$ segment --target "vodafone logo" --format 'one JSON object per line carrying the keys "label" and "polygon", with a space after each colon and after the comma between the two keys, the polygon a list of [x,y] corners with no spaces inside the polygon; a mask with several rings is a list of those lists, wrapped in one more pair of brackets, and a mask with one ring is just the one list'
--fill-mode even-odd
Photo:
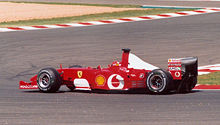
{"label": "vodafone logo", "polygon": [[175,72],[175,76],[178,77],[180,77],[181,73],[180,75],[180,72]]}
{"label": "vodafone logo", "polygon": [[107,83],[109,88],[112,89],[118,89],[116,90],[121,89],[124,87],[124,80],[121,76],[117,74],[112,74],[114,75],[111,75],[108,79]]}

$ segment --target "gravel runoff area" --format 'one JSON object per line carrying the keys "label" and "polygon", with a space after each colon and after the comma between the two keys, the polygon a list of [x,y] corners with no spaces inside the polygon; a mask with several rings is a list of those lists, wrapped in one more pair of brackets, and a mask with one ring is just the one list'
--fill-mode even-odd
{"label": "gravel runoff area", "polygon": [[123,8],[103,7],[90,6],[72,5],[60,5],[40,4],[36,4],[20,3],[0,2],[0,22],[17,21],[21,20],[40,19],[44,19],[60,17],[80,16],[82,15],[93,14],[111,12],[116,12],[130,10],[139,10],[142,8]]}

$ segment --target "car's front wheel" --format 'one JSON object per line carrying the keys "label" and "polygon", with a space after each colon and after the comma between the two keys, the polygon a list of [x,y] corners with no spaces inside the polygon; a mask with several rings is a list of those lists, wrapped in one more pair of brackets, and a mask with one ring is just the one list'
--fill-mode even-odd
{"label": "car's front wheel", "polygon": [[45,92],[54,92],[58,91],[61,85],[61,79],[60,75],[56,69],[52,68],[43,68],[45,69],[40,70],[37,77],[37,84],[40,91]]}

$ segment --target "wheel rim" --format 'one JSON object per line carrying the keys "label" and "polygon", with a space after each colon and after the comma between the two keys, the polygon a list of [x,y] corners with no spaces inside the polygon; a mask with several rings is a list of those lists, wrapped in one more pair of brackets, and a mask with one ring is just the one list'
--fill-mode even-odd
{"label": "wheel rim", "polygon": [[42,73],[39,77],[39,85],[43,88],[47,88],[50,84],[50,77],[48,73]]}
{"label": "wheel rim", "polygon": [[162,89],[164,85],[163,80],[163,78],[159,75],[155,75],[151,77],[150,80],[150,87],[154,90],[158,90]]}

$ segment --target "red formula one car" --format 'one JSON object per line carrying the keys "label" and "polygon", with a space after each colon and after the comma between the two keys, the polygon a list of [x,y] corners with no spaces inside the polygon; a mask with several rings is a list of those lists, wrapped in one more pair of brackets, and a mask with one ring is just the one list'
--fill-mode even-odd
{"label": "red formula one car", "polygon": [[195,86],[197,82],[197,78],[198,72],[197,73],[198,62],[196,57],[192,57],[175,59],[174,58],[168,59],[168,69],[164,70],[145,62],[130,52],[130,49],[123,49],[122,62],[114,62],[106,68],[101,68],[99,65],[97,68],[93,68],[89,67],[85,68],[80,67],[64,68],[60,67],[60,69],[49,68],[45,68],[39,71],[39,73],[30,79],[30,84],[20,80],[19,89],[38,89],[43,92],[54,92],[58,91],[61,85],[66,85],[69,89],[74,90],[130,90],[134,89],[143,88],[147,91],[153,93],[163,93],[172,91],[183,92],[190,92]]}

